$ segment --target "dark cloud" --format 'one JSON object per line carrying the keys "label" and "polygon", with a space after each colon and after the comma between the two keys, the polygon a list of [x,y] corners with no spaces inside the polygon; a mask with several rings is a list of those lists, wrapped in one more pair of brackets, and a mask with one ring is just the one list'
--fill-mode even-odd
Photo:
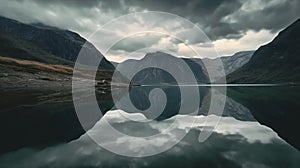
{"label": "dark cloud", "polygon": [[[300,2],[297,0],[278,1],[277,4],[274,0],[267,3],[263,3],[253,4],[251,7],[252,9],[248,11],[247,6],[243,6],[250,1],[230,0],[217,0],[213,1],[207,0],[193,0],[189,1],[181,0],[177,1],[169,0],[159,1],[161,0],[146,1],[134,0],[125,1],[127,6],[135,6],[141,9],[170,12],[186,18],[200,25],[212,40],[224,38],[232,39],[233,38],[239,38],[243,36],[245,32],[251,29],[257,31],[264,29],[270,30],[276,32],[282,29],[300,17]],[[225,18],[232,15],[232,19],[237,20],[234,23],[228,22]],[[112,8],[114,6],[106,6]]]}
{"label": "dark cloud", "polygon": [[156,36],[148,34],[138,34],[138,36],[136,36],[125,38],[120,41],[111,48],[111,50],[122,50],[130,53],[131,52],[135,52],[133,51],[139,50],[144,48],[149,47],[157,43],[165,35],[156,35]]}
{"label": "dark cloud", "polygon": [[269,5],[265,7],[262,9],[258,9],[250,11],[238,11],[233,14],[232,19],[236,20],[237,22],[231,25],[237,30],[253,29],[252,30],[258,31],[262,29],[266,29],[275,32],[282,29],[286,27],[300,17],[300,1],[296,0],[286,0],[288,1],[283,1],[276,3],[278,4]]}
{"label": "dark cloud", "polygon": [[[74,8],[79,17],[82,12],[85,17],[87,13],[76,9],[79,8],[90,8],[94,7],[99,9],[100,11],[105,12],[109,11],[116,14],[114,15],[116,16],[134,11],[141,11],[146,10],[170,12],[186,18],[198,24],[208,35],[213,40],[225,38],[229,39],[242,37],[249,29],[257,31],[264,29],[271,30],[272,32],[276,32],[281,29],[282,29],[295,20],[300,16],[300,5],[298,0],[290,0],[280,1],[274,0],[266,2],[262,1],[240,0],[189,0],[190,1],[182,0],[150,0],[108,0],[110,1],[102,0],[91,0],[87,1],[77,0],[68,0],[64,1],[56,0],[51,1],[45,0],[31,0],[34,3],[41,7],[47,6],[52,8],[62,5],[69,8]],[[15,0],[20,3],[30,2],[30,0]],[[42,17],[43,17],[43,14],[38,14]],[[31,18],[36,16],[27,16]],[[91,16],[93,12],[88,14]]]}
{"label": "dark cloud", "polygon": [[[129,11],[130,8],[134,7],[138,10],[144,10],[144,9],[152,11],[160,11],[169,12],[191,20],[191,21],[199,24],[202,28],[206,30],[210,38],[214,40],[228,36],[228,34],[235,34],[240,33],[235,30],[228,24],[221,22],[222,18],[228,15],[233,13],[241,7],[242,3],[238,0],[213,0],[215,1],[207,0],[192,0],[188,1],[184,0],[176,0],[178,1],[170,0],[163,0],[165,1],[157,0],[148,1],[140,0],[128,0],[124,2],[123,9],[127,9]],[[118,3],[105,3],[102,7],[114,9],[119,9],[123,7],[119,5],[115,5]],[[119,0],[112,0],[117,1]]]}
{"label": "dark cloud", "polygon": [[100,1],[101,0],[89,0],[85,1],[81,0],[49,0],[51,1],[47,0],[31,0],[41,5],[49,5],[53,4],[66,5],[68,6],[81,8],[84,7],[94,7],[99,5]]}
{"label": "dark cloud", "polygon": [[[200,27],[213,43],[217,43],[220,40],[235,39],[230,41],[232,44],[225,45],[227,49],[222,48],[224,41],[219,43],[221,46],[215,46],[220,49],[219,53],[228,55],[243,50],[252,50],[257,48],[262,44],[270,40],[280,31],[300,17],[300,0],[273,0],[269,1],[259,0],[178,0],[93,0],[86,1],[80,0],[66,0],[62,1],[58,0],[7,0],[1,2],[0,9],[0,15],[27,23],[40,22],[44,24],[74,31],[86,38],[97,46],[99,45],[87,38],[94,32],[104,24],[122,15],[134,12],[147,11],[160,11],[172,13],[188,19]],[[176,23],[163,17],[156,17],[144,19],[150,29],[161,28],[173,32],[178,32],[178,30],[187,29],[179,33],[186,44],[197,46],[206,42],[206,39],[193,32],[193,28],[188,28],[180,25],[176,28]],[[113,49],[121,53],[125,57],[130,52],[143,47],[151,46],[154,42],[141,39],[141,43],[132,41],[125,43],[121,43]],[[237,41],[250,38],[249,32],[255,33],[259,33],[259,38],[265,39],[263,42],[258,39],[248,44],[241,44]],[[126,20],[121,28],[125,34],[135,30],[131,26],[135,24],[135,20]],[[102,36],[98,34],[97,39],[104,43],[119,36],[115,31],[108,36]],[[202,54],[209,57],[214,54],[201,50]],[[178,53],[174,55],[189,55],[190,53]],[[167,48],[173,45],[165,46]]]}

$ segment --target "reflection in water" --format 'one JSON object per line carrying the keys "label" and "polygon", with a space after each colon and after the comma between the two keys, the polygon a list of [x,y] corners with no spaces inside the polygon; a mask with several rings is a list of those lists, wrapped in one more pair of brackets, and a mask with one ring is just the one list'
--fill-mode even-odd
{"label": "reflection in water", "polygon": [[286,86],[264,87],[251,87],[247,88],[243,87],[236,87],[228,89],[228,95],[244,105],[249,108],[254,117],[261,123],[270,127],[275,130],[278,134],[288,142],[300,150],[300,134],[297,134],[299,126],[300,112],[299,114],[300,106],[299,102],[300,98],[300,86]]}
{"label": "reflection in water", "polygon": [[[193,112],[192,106],[189,100],[182,100],[178,86],[159,86],[165,93],[167,97],[167,104],[163,112],[158,120],[162,119],[166,119],[178,114],[180,107],[184,105],[185,114],[189,114]],[[239,120],[246,121],[255,121],[249,109],[227,96],[226,102],[222,116],[234,117]],[[150,104],[149,99],[149,95],[150,91],[159,87],[157,86],[144,86],[142,87],[132,87],[129,93],[131,100],[136,107],[141,110],[145,110],[145,109],[149,108]],[[207,115],[211,104],[211,96],[212,88],[208,87],[199,87],[200,103],[198,114],[201,115]],[[136,113],[141,111],[131,111],[124,103],[123,106],[118,107],[127,112],[132,112]],[[224,94],[219,92],[218,87],[214,87],[213,90],[219,94]],[[187,88],[198,87],[196,86],[185,86]]]}
{"label": "reflection in water", "polygon": [[239,121],[230,117],[222,118],[220,124],[209,139],[203,143],[198,142],[199,129],[200,129],[205,117],[201,116],[197,116],[200,122],[192,127],[188,127],[192,116],[176,116],[164,121],[152,121],[142,127],[127,127],[129,120],[122,115],[131,115],[132,118],[141,119],[142,115],[128,114],[119,110],[107,112],[106,118],[113,126],[118,127],[124,131],[129,129],[133,132],[143,132],[150,131],[161,132],[166,126],[177,118],[177,129],[172,133],[166,133],[154,143],[150,143],[146,141],[134,141],[133,139],[123,138],[113,140],[109,139],[110,134],[97,125],[90,131],[98,135],[107,137],[107,143],[113,143],[119,146],[125,150],[140,152],[149,149],[158,148],[172,141],[177,132],[184,131],[190,131],[187,135],[181,142],[171,149],[158,155],[142,158],[133,158],[118,156],[103,149],[91,141],[89,137],[85,134],[78,139],[66,144],[57,145],[41,150],[23,149],[0,156],[0,167],[16,167],[20,165],[33,168],[38,167],[131,167],[214,167],[252,167],[300,167],[300,156],[297,150],[296,150],[283,141],[270,129],[255,122],[251,122]]}
{"label": "reflection in water", "polygon": [[[0,103],[6,105],[0,107],[0,129],[1,133],[0,150],[0,154],[26,146],[43,147],[63,142],[67,142],[77,138],[84,133],[80,123],[75,112],[72,100],[72,95],[70,91],[62,92],[48,92],[42,91],[30,92],[17,90],[19,91],[1,91]],[[103,112],[110,109],[113,105],[109,94],[98,94],[99,102],[99,106]],[[6,102],[12,102],[10,103],[4,103]]]}
{"label": "reflection in water", "polygon": [[[299,115],[298,111],[299,87],[240,87],[228,88],[228,95],[222,120],[210,138],[202,144],[198,142],[199,131],[202,124],[186,128],[185,123],[189,122],[192,116],[184,115],[176,116],[182,101],[177,97],[180,93],[176,87],[162,87],[168,97],[168,102],[160,120],[142,123],[127,120],[139,117],[143,119],[144,115],[133,114],[134,111],[126,111],[126,106],[120,108],[130,114],[119,111],[111,111],[104,116],[111,120],[115,129],[132,136],[142,136],[160,133],[161,129],[175,118],[180,118],[175,132],[155,144],[144,144],[140,142],[135,142],[130,139],[110,140],[110,142],[129,147],[128,150],[143,150],[136,147],[159,147],[172,140],[171,135],[176,137],[176,131],[190,131],[183,141],[168,151],[156,156],[145,158],[133,159],[117,156],[95,145],[84,133],[77,118],[72,102],[71,93],[39,93],[23,94],[28,99],[19,102],[8,100],[14,98],[14,93],[6,92],[0,95],[7,95],[1,101],[15,102],[13,105],[7,104],[1,108],[0,118],[2,138],[1,144],[0,167],[13,167],[21,164],[30,167],[41,167],[45,166],[70,167],[83,166],[92,167],[102,166],[106,167],[135,166],[141,167],[146,166],[178,166],[187,165],[191,167],[198,165],[213,167],[220,165],[224,167],[255,167],[259,166],[282,167],[283,163],[286,167],[299,167],[300,160],[298,151],[285,142],[286,141],[297,147],[299,140],[297,132]],[[133,87],[130,91],[130,97],[136,107],[142,110],[149,106],[148,94],[152,87]],[[210,104],[210,88],[201,87],[200,91],[201,99],[199,115],[206,115]],[[98,95],[99,105],[104,113],[114,106],[108,92],[106,95]],[[252,115],[259,121],[277,131],[285,141],[281,140],[272,130],[256,122]],[[60,142],[67,142],[71,140],[75,141],[59,145],[54,145]],[[103,134],[97,133],[101,136],[109,136],[108,133]],[[94,129],[95,134],[101,129]],[[189,111],[187,106],[185,110]]]}

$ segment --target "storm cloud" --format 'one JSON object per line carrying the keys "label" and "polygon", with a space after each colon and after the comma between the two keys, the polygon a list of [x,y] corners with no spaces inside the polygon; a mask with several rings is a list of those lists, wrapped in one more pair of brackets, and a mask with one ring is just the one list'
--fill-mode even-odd
{"label": "storm cloud", "polygon": [[[153,11],[161,11],[173,13],[185,18],[189,19],[193,22],[198,23],[201,27],[205,29],[210,38],[214,40],[222,38],[239,38],[249,29],[257,31],[264,29],[271,30],[274,32],[280,30],[297,19],[300,15],[300,2],[297,0],[274,0],[270,1],[256,0],[216,0],[212,1],[208,0],[176,0],[178,1],[170,0],[153,0],[149,1],[143,0],[111,0],[107,1],[103,0],[96,0],[84,1],[78,0],[70,1],[72,0],[62,1],[56,0],[52,1],[42,0],[32,0],[39,8],[63,6],[70,8],[74,8],[73,10],[85,8],[97,8],[101,11],[107,12],[108,11],[112,11],[117,15],[125,14],[135,11],[142,11],[146,10]],[[16,2],[21,3],[29,0],[17,0]],[[82,14],[82,11],[76,11]]]}
{"label": "storm cloud", "polygon": [[[240,50],[244,50],[255,49],[274,38],[278,32],[300,17],[300,2],[297,0],[273,0],[269,1],[259,0],[188,0],[190,1],[182,0],[153,0],[149,1],[145,0],[91,0],[87,1],[75,0],[69,0],[63,1],[55,0],[51,1],[45,0],[7,0],[1,2],[0,11],[0,15],[27,23],[33,23],[40,22],[49,25],[78,32],[81,35],[87,38],[92,33],[106,23],[120,16],[134,12],[153,11],[159,11],[172,13],[187,19],[191,21],[201,28],[212,41],[213,45],[224,44],[218,40],[224,41],[228,44],[237,47],[218,51],[223,55],[232,54]],[[120,44],[113,53],[119,53],[116,57],[124,57],[138,45],[142,46],[145,44],[138,44],[135,42],[132,46],[128,44]],[[250,38],[251,33],[260,37],[255,44],[248,45],[244,43],[239,44],[241,39]],[[202,43],[191,31],[185,35],[191,40],[187,42],[195,47]],[[182,44],[178,43],[176,47],[179,52]],[[144,42],[150,45],[156,45],[148,40]],[[99,37],[97,38],[105,40],[105,38]],[[155,42],[157,43],[162,40],[159,39]],[[172,26],[172,23],[165,23]],[[110,36],[113,38],[117,34]],[[216,46],[218,49],[223,47]]]}

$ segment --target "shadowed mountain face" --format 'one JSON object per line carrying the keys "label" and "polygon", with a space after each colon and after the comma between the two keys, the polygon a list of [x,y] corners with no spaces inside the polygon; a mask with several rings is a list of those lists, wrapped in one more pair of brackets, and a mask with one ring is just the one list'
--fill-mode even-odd
{"label": "shadowed mountain face", "polygon": [[228,89],[229,96],[246,106],[260,123],[268,126],[276,131],[280,136],[299,150],[300,148],[300,135],[295,133],[299,127],[299,96],[300,68],[300,21],[299,19],[280,33],[273,41],[266,45],[259,48],[254,54],[248,63],[236,71],[227,76],[227,81],[230,83],[287,83],[292,85],[277,86],[275,87],[249,88],[245,88],[237,87]]}
{"label": "shadowed mountain face", "polygon": [[[150,65],[151,63],[155,64],[159,64],[163,62],[163,65],[173,67],[171,66],[180,65],[176,68],[178,68],[179,75],[186,75],[187,72],[184,71],[184,67],[186,64],[194,74],[193,74],[198,83],[205,83],[209,82],[209,80],[207,76],[204,68],[198,63],[190,59],[183,58],[178,58],[172,55],[166,53],[160,52],[153,52],[155,53],[150,53],[146,54],[144,58],[140,60],[128,60],[124,62],[119,64],[125,71],[135,71],[131,68],[142,67],[146,65]],[[177,84],[176,82],[170,74],[162,69],[153,67],[154,68],[148,68],[141,71],[136,74],[132,82],[136,83],[145,84],[159,84],[164,83],[173,84]],[[185,85],[186,84],[187,84],[191,81],[186,81]],[[199,61],[201,62],[200,58]],[[168,62],[165,61],[167,60]]]}
{"label": "shadowed mountain face", "polygon": [[[198,83],[209,83],[210,81],[206,69],[208,68],[213,71],[212,73],[217,77],[222,77],[221,73],[223,68],[225,73],[227,75],[233,72],[248,62],[253,55],[254,51],[242,51],[230,56],[222,56],[219,60],[206,58],[202,59],[196,58],[181,58],[189,67],[194,74],[196,79]],[[156,77],[155,82],[166,83],[171,83],[172,79],[169,79],[167,75],[162,75],[163,71],[161,70],[152,68],[139,73],[139,76],[135,78],[135,82],[142,82],[147,79],[142,79],[150,76],[148,75],[153,75]],[[124,66],[130,67],[129,64],[142,64],[152,59],[162,59],[162,57],[169,57],[173,58],[175,57],[167,53],[159,52],[154,53],[150,53],[146,54],[144,58],[140,60],[128,60],[120,64]],[[169,67],[173,65],[172,62],[168,62]],[[212,81],[218,80],[218,78],[214,79],[213,77]],[[219,63],[221,62],[223,63],[223,67]],[[116,63],[115,66],[120,65]],[[171,58],[167,60],[172,60]],[[177,59],[172,59],[175,60]],[[182,67],[177,67],[180,68]]]}
{"label": "shadowed mountain face", "polygon": [[[195,87],[191,81],[185,81],[182,83],[179,82],[168,72],[162,69],[153,67],[148,67],[136,73],[131,80],[131,83],[141,85],[143,87],[130,87],[130,97],[133,104],[140,110],[145,110],[149,108],[151,104],[148,95],[152,89],[159,88],[165,92],[167,99],[166,107],[158,120],[166,119],[178,114],[180,108],[183,100],[181,100],[181,93],[178,84],[188,84],[190,88]],[[117,69],[121,69],[125,77],[127,72],[134,72],[136,69],[143,68],[147,65],[155,63],[159,64],[162,62],[167,66],[178,68],[178,73],[182,76],[188,76],[188,72],[184,71],[183,64],[187,65],[195,77],[198,84],[209,83],[205,66],[206,65],[209,65],[211,69],[217,69],[213,72],[220,74],[219,69],[223,67],[219,67],[216,59],[205,59],[206,63],[204,66],[204,64],[201,59],[189,58],[178,58],[166,53],[161,52],[147,53],[144,58],[140,60],[128,60],[118,65]],[[232,116],[241,120],[253,121],[254,119],[249,110],[228,98],[226,104],[223,116]],[[224,64],[225,71],[228,73],[234,69],[247,62],[251,58],[252,50],[238,53],[231,57],[222,57],[221,59],[226,65]],[[200,102],[200,107],[199,114],[206,115],[210,106],[211,94],[209,88],[199,86]],[[138,111],[134,111],[126,105],[117,107],[128,112],[140,112]],[[185,108],[185,111],[193,111],[186,108]],[[168,60],[167,65],[163,60]],[[177,64],[180,60],[182,63]],[[216,68],[211,66],[216,65]]]}
{"label": "shadowed mountain face", "polygon": [[[181,97],[180,85],[195,85],[203,83],[208,83],[209,81],[201,65],[191,60],[178,58],[166,53],[161,52],[147,53],[144,58],[140,60],[128,60],[118,65],[116,69],[121,72],[124,76],[128,78],[133,85],[131,86],[143,86],[141,87],[131,87],[129,95],[134,105],[140,110],[145,110],[149,108],[151,104],[148,97],[150,91],[156,88],[163,90],[167,98],[166,106],[161,114],[155,119],[160,120],[164,120],[179,113],[179,109],[183,108],[182,104],[188,104],[191,100],[182,100]],[[126,104],[117,107],[130,112],[138,112]],[[196,110],[194,106],[190,105],[191,108],[186,107],[185,109],[186,115]],[[199,87],[200,99],[201,100],[207,91]],[[197,86],[188,88],[184,88],[187,93],[190,93],[188,89],[198,91]],[[159,106],[163,106],[162,96],[157,104]],[[190,99],[194,94],[188,94]],[[153,109],[153,114],[157,111]]]}
{"label": "shadowed mountain face", "polygon": [[0,49],[0,55],[8,57],[30,60],[53,64],[60,64],[71,65],[75,62],[80,51],[82,47],[86,47],[90,54],[97,56],[103,57],[102,61],[100,65],[100,69],[114,69],[112,64],[104,58],[103,56],[92,44],[88,42],[78,34],[67,30],[63,30],[53,27],[51,27],[39,24],[24,24],[17,21],[1,17],[0,18],[0,40],[1,44]]}
{"label": "shadowed mountain face", "polygon": [[[0,17],[0,102],[1,120],[0,125],[1,131],[6,138],[2,137],[0,153],[16,149],[23,146],[29,145],[42,146],[46,144],[50,144],[68,141],[78,138],[84,132],[74,110],[74,106],[72,100],[72,82],[73,66],[81,49],[84,49],[84,53],[89,59],[84,60],[88,63],[95,60],[92,58],[103,58],[99,66],[100,71],[98,71],[95,79],[101,81],[96,90],[97,98],[101,100],[100,104],[100,109],[104,111],[110,109],[112,105],[110,94],[106,84],[110,81],[114,68],[93,45],[77,34],[73,32],[43,25],[33,24],[24,24],[13,20]],[[12,135],[17,130],[21,130],[19,133]]]}
{"label": "shadowed mountain face", "polygon": [[227,77],[227,81],[231,83],[283,83],[295,83],[300,82],[300,49],[300,19],[299,19],[281,32],[279,34],[273,41],[266,45],[259,48],[254,54],[248,63],[236,71],[231,74]]}

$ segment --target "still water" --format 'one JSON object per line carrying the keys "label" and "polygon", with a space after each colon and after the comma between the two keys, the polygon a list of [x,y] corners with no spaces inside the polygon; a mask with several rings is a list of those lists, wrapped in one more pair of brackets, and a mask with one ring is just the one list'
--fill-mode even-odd
{"label": "still water", "polygon": [[[259,87],[237,87],[227,88],[227,93],[224,110],[217,125],[208,139],[203,142],[197,141],[207,119],[219,119],[215,114],[207,116],[208,110],[210,106],[212,89],[205,87],[199,88],[199,109],[196,115],[188,115],[196,109],[186,100],[182,100],[179,87],[159,87],[165,94],[167,102],[158,100],[154,103],[165,103],[165,107],[155,120],[147,120],[147,114],[140,112],[151,108],[151,102],[148,95],[155,87],[130,87],[129,96],[135,109],[121,103],[116,106],[109,92],[97,94],[98,103],[104,117],[92,124],[89,133],[99,136],[107,137],[105,143],[113,144],[118,148],[122,149],[124,153],[138,153],[142,155],[145,151],[158,149],[171,143],[181,132],[187,132],[186,136],[177,144],[169,150],[153,156],[133,158],[117,155],[97,145],[82,128],[73,107],[72,96],[70,92],[47,93],[41,92],[20,94],[12,91],[2,91],[0,120],[1,128],[1,144],[0,167],[39,167],[171,167],[284,167],[300,167],[299,138],[297,134],[299,111],[299,87],[293,86]],[[164,135],[152,141],[137,141],[133,138],[124,137],[116,139],[110,139],[110,132],[104,129],[101,124],[104,120],[108,121],[113,128],[127,135],[138,137],[143,137],[158,134]],[[171,133],[163,131],[171,124],[175,127]],[[187,113],[178,115],[180,109]],[[196,121],[192,125],[190,121]]]}

